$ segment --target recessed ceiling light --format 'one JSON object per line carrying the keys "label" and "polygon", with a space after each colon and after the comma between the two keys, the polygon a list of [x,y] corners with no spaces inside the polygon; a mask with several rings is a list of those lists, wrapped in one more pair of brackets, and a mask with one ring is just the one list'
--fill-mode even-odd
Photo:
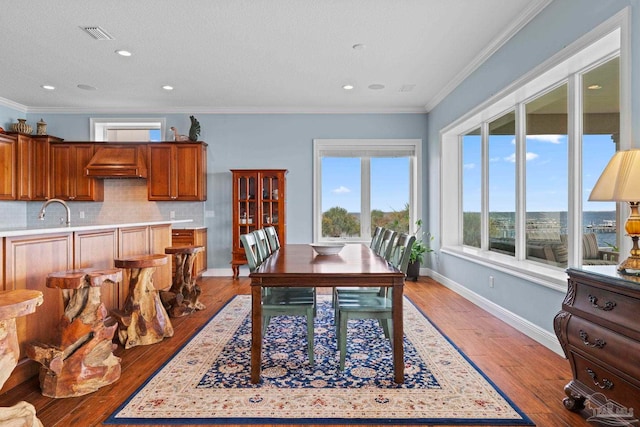
{"label": "recessed ceiling light", "polygon": [[132,56],[132,53],[126,50],[117,50],[114,52],[121,56],[125,57],[129,57]]}
{"label": "recessed ceiling light", "polygon": [[587,89],[592,90],[598,90],[602,88],[602,86],[598,84],[592,84],[587,87]]}
{"label": "recessed ceiling light", "polygon": [[354,89],[354,86],[349,84],[346,84],[341,87],[345,90],[350,90]]}
{"label": "recessed ceiling light", "polygon": [[366,45],[362,44],[355,44],[351,47],[355,50],[364,50],[366,47]]}
{"label": "recessed ceiling light", "polygon": [[372,84],[368,86],[369,89],[374,90],[380,90],[385,88],[386,87],[382,84]]}
{"label": "recessed ceiling light", "polygon": [[54,86],[45,84],[46,85],[42,85],[41,87],[46,90],[55,90],[55,87]]}
{"label": "recessed ceiling light", "polygon": [[163,89],[167,91],[171,91],[175,88],[173,86],[167,85],[163,85],[162,88]]}
{"label": "recessed ceiling light", "polygon": [[96,90],[97,88],[93,86],[84,84],[79,84],[76,86],[80,89],[90,91]]}

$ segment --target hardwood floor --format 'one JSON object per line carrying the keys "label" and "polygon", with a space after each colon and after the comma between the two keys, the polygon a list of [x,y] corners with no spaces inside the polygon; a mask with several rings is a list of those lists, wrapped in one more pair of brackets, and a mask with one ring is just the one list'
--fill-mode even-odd
{"label": "hardwood floor", "polygon": [[[522,410],[540,427],[592,426],[584,417],[564,409],[562,402],[564,397],[563,386],[572,378],[568,361],[532,340],[435,281],[423,277],[417,282],[406,282],[405,294]],[[116,354],[122,358],[122,375],[119,381],[86,396],[63,399],[51,399],[41,395],[37,377],[0,395],[0,406],[10,406],[22,400],[32,403],[45,427],[69,427],[100,426],[105,419],[215,313],[235,294],[250,294],[248,278],[236,280],[215,277],[202,279],[200,283],[203,290],[201,301],[206,305],[206,309],[185,317],[172,319],[176,335],[158,344],[131,348],[125,351],[120,347]]]}

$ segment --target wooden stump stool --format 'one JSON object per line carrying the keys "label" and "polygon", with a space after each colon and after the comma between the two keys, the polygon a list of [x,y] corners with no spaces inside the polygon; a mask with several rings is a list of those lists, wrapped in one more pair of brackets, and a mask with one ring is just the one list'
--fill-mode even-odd
{"label": "wooden stump stool", "polygon": [[118,380],[121,373],[120,359],[112,353],[118,346],[112,342],[117,325],[114,319],[108,316],[108,312],[101,300],[101,287],[107,284],[114,285],[122,280],[122,272],[118,269],[81,269],[48,274],[46,287],[61,289],[65,309],[58,326],[59,330],[57,340],[52,344],[33,343],[26,347],[28,356],[41,364],[39,377],[42,394],[47,397],[60,398],[81,396],[95,391]]}
{"label": "wooden stump stool", "polygon": [[[43,295],[40,291],[21,289],[23,290],[0,291],[0,388],[2,387],[16,366],[19,359],[20,351],[16,326],[16,318],[33,313],[37,307],[43,303]],[[0,425],[36,427],[42,427],[42,423],[36,416],[35,408],[29,403],[22,401],[13,406],[0,408]]]}
{"label": "wooden stump stool", "polygon": [[201,290],[193,277],[193,267],[196,255],[204,250],[204,246],[181,246],[177,247],[167,247],[164,252],[174,256],[175,264],[175,273],[170,291],[161,292],[161,299],[167,311],[171,317],[178,317],[190,314],[197,310],[201,310],[206,307],[198,300]]}
{"label": "wooden stump stool", "polygon": [[156,267],[167,263],[167,256],[160,254],[150,254],[115,260],[115,266],[129,270],[129,292],[122,311],[112,311],[113,315],[117,318],[119,325],[118,335],[121,343],[128,349],[135,346],[153,344],[161,341],[165,337],[172,337],[174,332],[168,315],[162,304],[157,291],[153,286],[152,277]]}

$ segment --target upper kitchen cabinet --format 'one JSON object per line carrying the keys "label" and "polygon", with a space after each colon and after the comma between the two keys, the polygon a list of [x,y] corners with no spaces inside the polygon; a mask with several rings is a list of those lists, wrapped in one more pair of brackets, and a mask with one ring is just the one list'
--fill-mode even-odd
{"label": "upper kitchen cabinet", "polygon": [[39,136],[34,136],[25,134],[13,133],[17,139],[17,200],[47,200],[50,198],[49,185],[50,180],[49,173],[50,146],[52,142],[62,142],[63,140],[59,138],[47,135]]}
{"label": "upper kitchen cabinet", "polygon": [[86,177],[85,168],[94,155],[95,149],[95,145],[91,143],[52,143],[50,151],[50,193],[52,197],[72,201],[102,201],[104,198],[104,184],[103,180]]}
{"label": "upper kitchen cabinet", "polygon": [[200,142],[164,142],[148,144],[147,160],[148,174],[147,184],[148,188],[148,199],[152,201],[206,201],[206,171],[207,163],[206,154],[207,144]]}
{"label": "upper kitchen cabinet", "polygon": [[0,134],[0,200],[16,200],[17,196],[17,144],[16,137],[12,135]]}

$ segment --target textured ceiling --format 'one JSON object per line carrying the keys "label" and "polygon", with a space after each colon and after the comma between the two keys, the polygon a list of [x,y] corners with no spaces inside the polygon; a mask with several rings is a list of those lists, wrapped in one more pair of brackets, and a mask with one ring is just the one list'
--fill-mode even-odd
{"label": "textured ceiling", "polygon": [[[550,0],[185,0],[85,1],[18,0],[6,2],[0,15],[3,59],[0,64],[0,102],[35,112],[129,111],[198,112],[402,112],[425,111],[433,107],[496,48],[536,14]],[[96,41],[79,27],[99,26],[113,36],[115,40]],[[134,54],[128,59],[114,54],[117,49],[127,49]],[[351,92],[341,89],[346,83],[356,86]],[[167,84],[176,87],[170,93],[160,88]],[[373,84],[384,85],[384,89],[374,90],[367,88]],[[42,84],[54,85],[56,90],[44,91]],[[95,90],[81,90],[78,85],[94,86]],[[353,49],[355,44],[365,44],[364,49]],[[403,86],[414,87],[409,91],[402,91]]]}

